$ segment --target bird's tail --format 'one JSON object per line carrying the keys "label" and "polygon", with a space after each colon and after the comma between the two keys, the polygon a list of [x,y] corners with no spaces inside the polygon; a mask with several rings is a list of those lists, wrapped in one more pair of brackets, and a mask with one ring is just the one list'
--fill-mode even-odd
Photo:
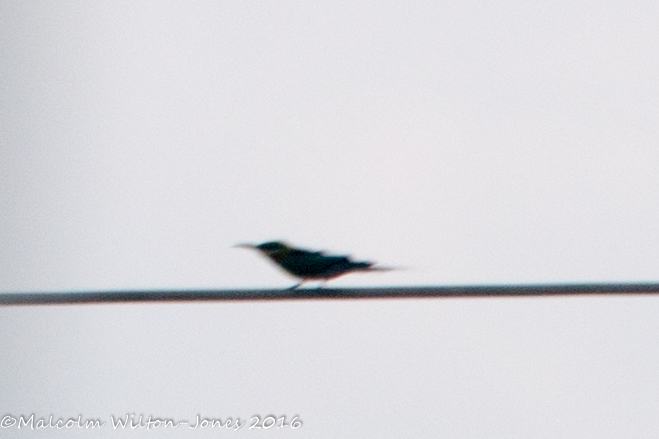
{"label": "bird's tail", "polygon": [[379,266],[374,266],[370,264],[364,264],[364,268],[359,268],[360,271],[390,271],[399,270],[400,268],[393,267]]}

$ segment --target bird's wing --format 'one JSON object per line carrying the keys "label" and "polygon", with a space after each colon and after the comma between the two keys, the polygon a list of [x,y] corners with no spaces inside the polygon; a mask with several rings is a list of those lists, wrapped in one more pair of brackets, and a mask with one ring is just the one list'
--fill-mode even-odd
{"label": "bird's wing", "polygon": [[313,278],[326,277],[326,275],[335,273],[339,267],[351,265],[349,259],[341,256],[326,256],[319,252],[311,252],[300,250],[292,250],[281,263],[282,267],[296,276]]}
{"label": "bird's wing", "polygon": [[321,267],[329,267],[338,264],[349,264],[350,262],[349,258],[344,256],[329,256],[325,255],[321,252],[307,252],[306,254],[301,256],[300,260],[303,260],[306,264]]}
{"label": "bird's wing", "polygon": [[310,251],[303,249],[299,249],[293,248],[288,254],[289,256],[294,257],[298,257],[303,258],[307,257],[311,258],[320,257],[324,257],[324,256],[323,252],[317,251]]}

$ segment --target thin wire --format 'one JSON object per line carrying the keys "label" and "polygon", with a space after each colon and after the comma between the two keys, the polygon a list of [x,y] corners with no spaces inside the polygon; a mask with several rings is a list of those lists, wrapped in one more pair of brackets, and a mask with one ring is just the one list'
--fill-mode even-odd
{"label": "thin wire", "polygon": [[151,302],[235,301],[292,300],[378,299],[431,298],[452,298],[562,296],[587,295],[620,295],[659,294],[659,284],[640,284],[556,284],[532,285],[449,286],[368,288],[332,289],[328,288],[316,289],[280,290],[194,290],[110,291],[56,293],[12,293],[0,294],[0,306],[23,305],[61,305]]}

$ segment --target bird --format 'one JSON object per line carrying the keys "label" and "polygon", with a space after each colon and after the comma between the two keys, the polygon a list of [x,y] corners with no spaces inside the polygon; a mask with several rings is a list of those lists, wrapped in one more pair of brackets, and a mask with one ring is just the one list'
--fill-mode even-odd
{"label": "bird", "polygon": [[389,271],[393,268],[381,267],[375,267],[375,262],[361,261],[352,261],[349,256],[343,256],[327,255],[320,251],[312,251],[293,247],[281,241],[271,241],[260,244],[238,244],[233,247],[255,249],[267,257],[291,275],[299,279],[301,281],[287,290],[294,290],[301,286],[304,282],[312,280],[320,280],[325,282],[351,272],[368,271]]}

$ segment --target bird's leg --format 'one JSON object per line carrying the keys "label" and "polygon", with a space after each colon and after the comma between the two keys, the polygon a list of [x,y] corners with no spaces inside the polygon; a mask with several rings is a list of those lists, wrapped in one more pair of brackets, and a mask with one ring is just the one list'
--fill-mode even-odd
{"label": "bird's leg", "polygon": [[285,290],[290,291],[291,291],[295,290],[303,284],[303,282],[300,282],[291,287]]}

